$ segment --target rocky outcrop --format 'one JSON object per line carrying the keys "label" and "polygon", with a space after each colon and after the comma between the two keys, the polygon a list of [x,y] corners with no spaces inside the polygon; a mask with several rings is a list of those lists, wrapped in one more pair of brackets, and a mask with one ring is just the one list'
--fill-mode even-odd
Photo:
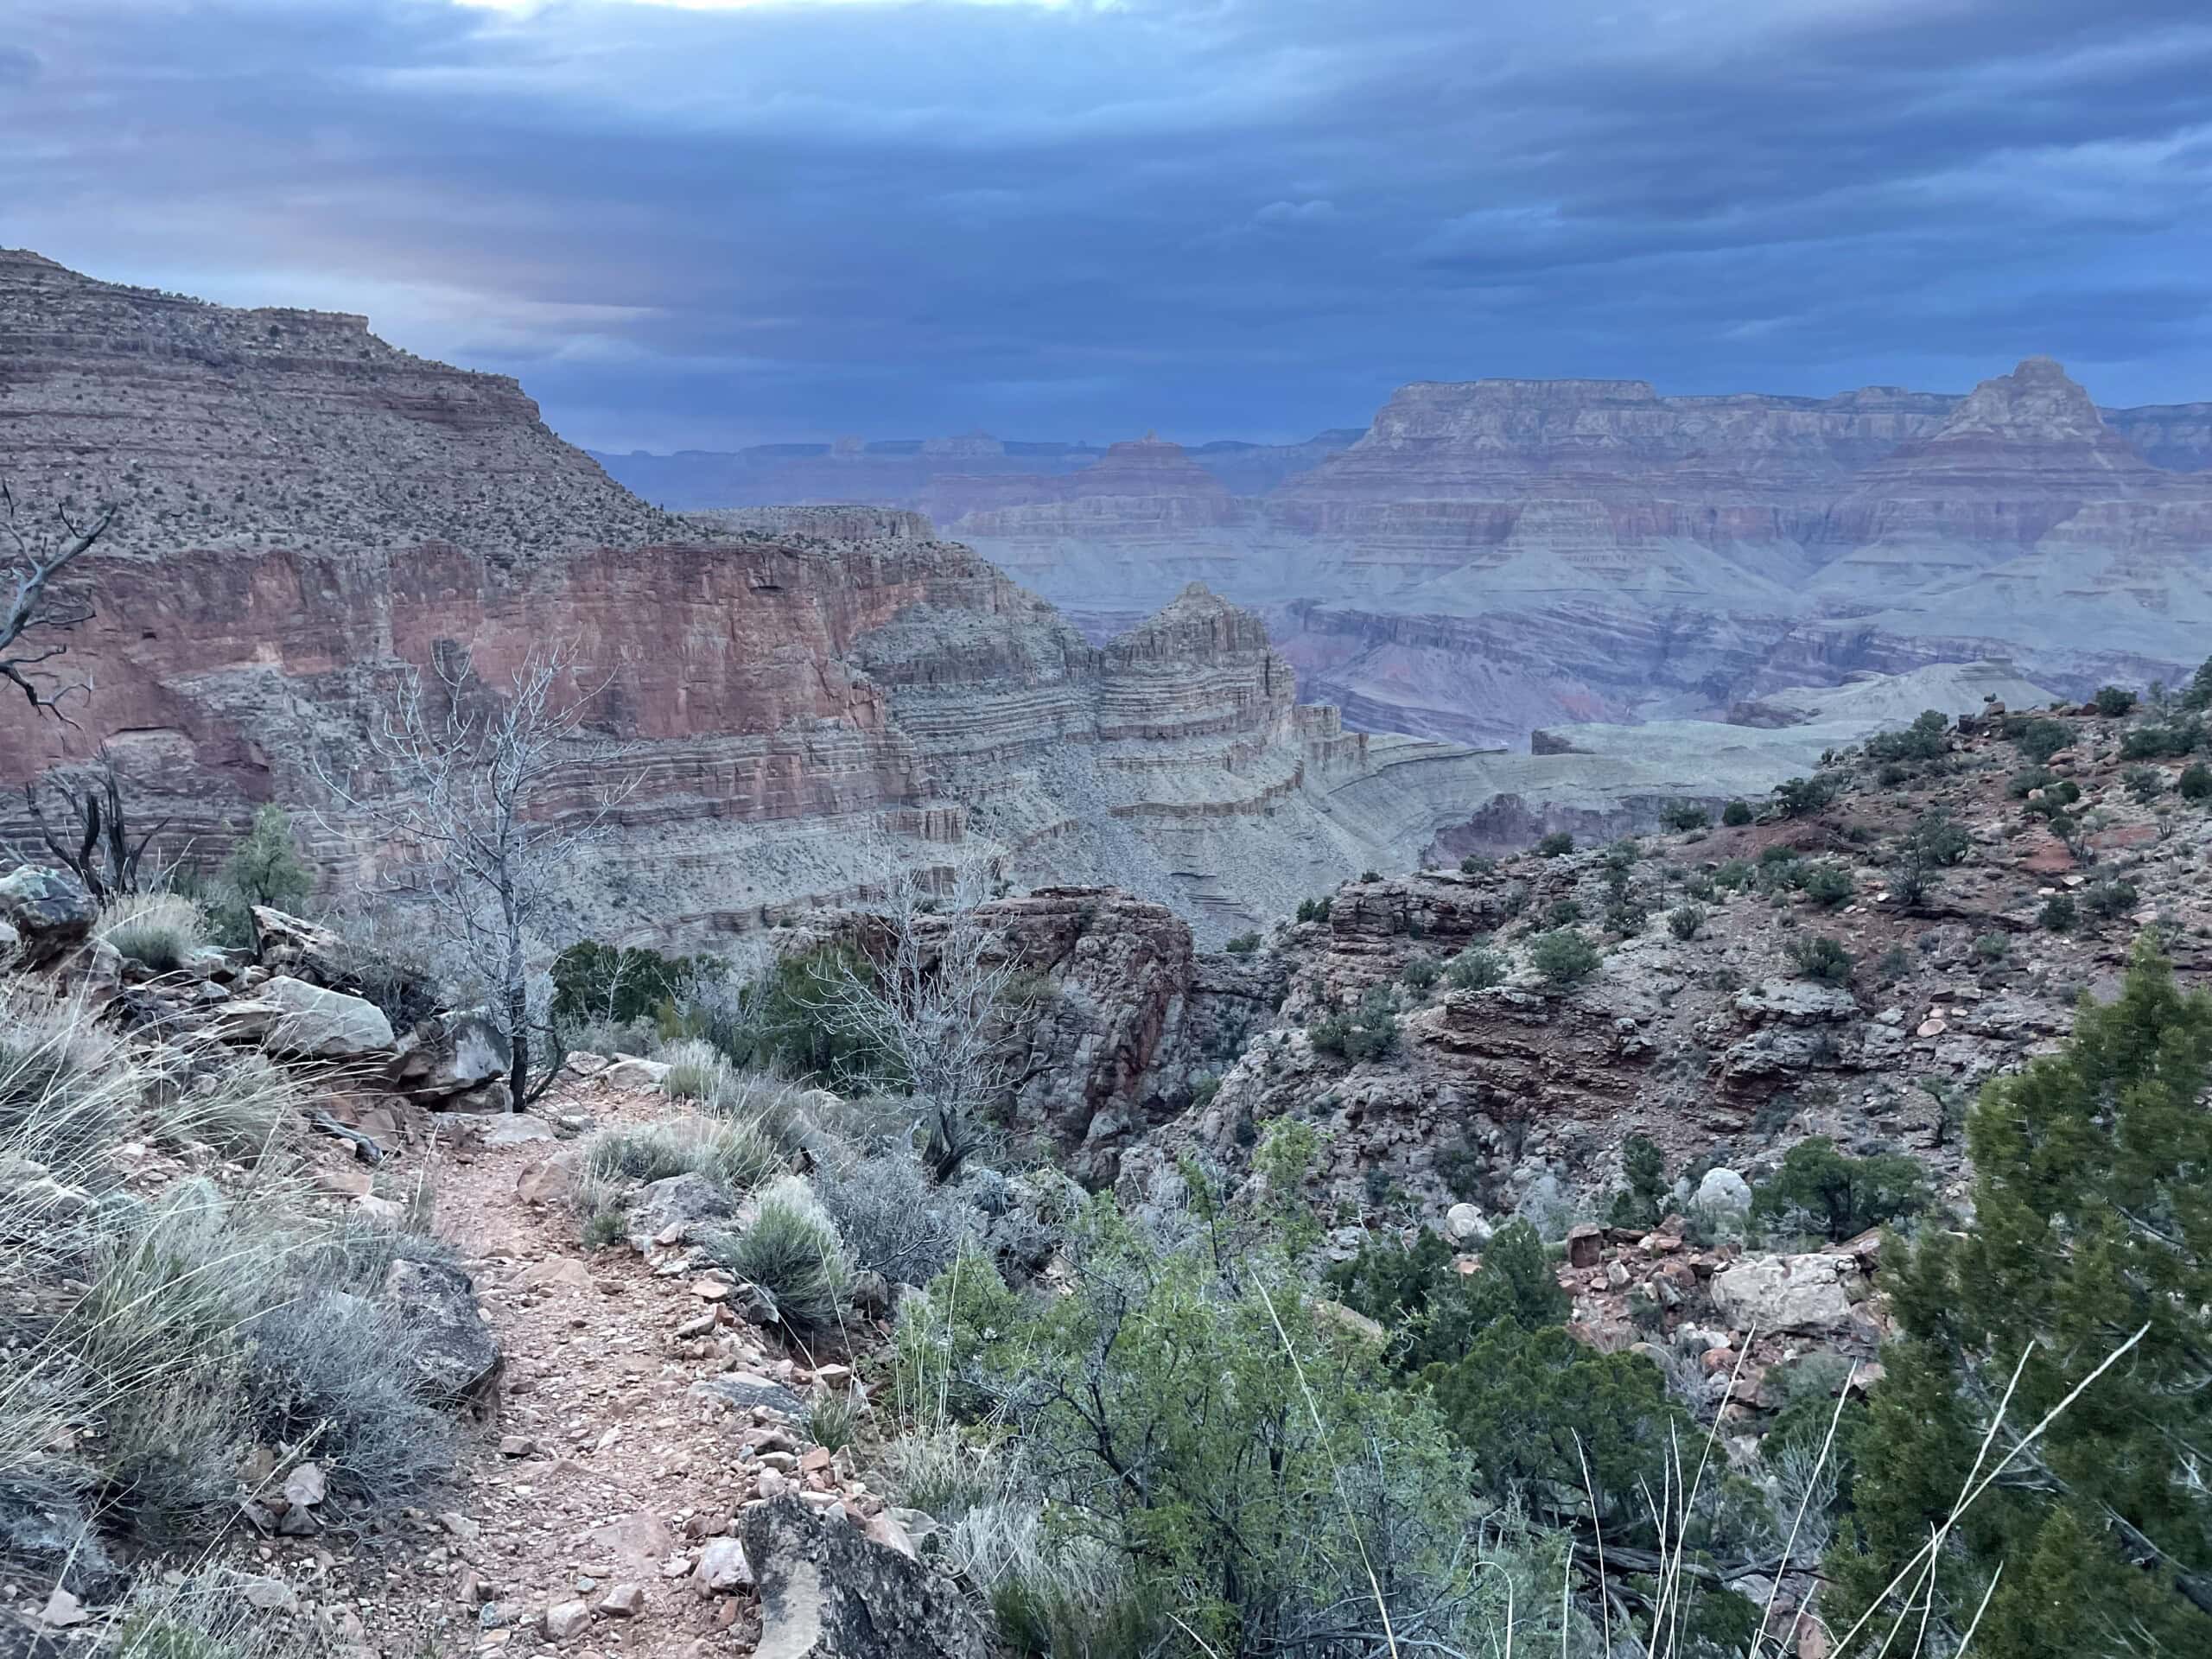
{"label": "rocky outcrop", "polygon": [[992,1647],[958,1586],[894,1548],[875,1541],[842,1516],[819,1517],[792,1493],[747,1505],[742,1516],[741,1547],[759,1590],[762,1616],[757,1659],[986,1659]]}
{"label": "rocky outcrop", "polygon": [[280,308],[241,310],[86,277],[25,250],[0,250],[0,413],[10,486],[24,512],[111,498],[124,507],[103,550],[168,555],[181,548],[361,549],[450,540],[505,559],[547,550],[669,538],[676,521],[628,494],[586,455],[558,441],[515,381],[420,359],[378,340],[362,315]]}

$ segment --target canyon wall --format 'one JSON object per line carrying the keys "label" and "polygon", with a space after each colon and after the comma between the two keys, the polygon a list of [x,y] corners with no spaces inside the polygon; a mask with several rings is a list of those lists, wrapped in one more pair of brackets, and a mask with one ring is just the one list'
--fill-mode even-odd
{"label": "canyon wall", "polygon": [[[156,855],[211,861],[266,800],[288,805],[335,903],[388,867],[391,852],[334,791],[385,792],[368,734],[405,679],[467,658],[491,696],[534,650],[570,652],[566,693],[591,689],[590,732],[617,760],[580,747],[546,794],[549,814],[588,814],[613,785],[613,835],[572,861],[569,915],[576,930],[620,939],[703,940],[917,872],[986,861],[1012,885],[1109,884],[1177,907],[1205,941],[1246,931],[1355,873],[1520,841],[1539,825],[1610,833],[1646,823],[1669,798],[1756,792],[1808,766],[1822,747],[1880,721],[1823,721],[1817,702],[1770,729],[1688,725],[1514,754],[1346,729],[1337,709],[1312,702],[1260,615],[1192,584],[1103,644],[915,512],[842,505],[734,510],[679,519],[640,504],[546,429],[514,383],[425,363],[376,340],[359,318],[227,308],[93,282],[29,255],[0,259],[0,314],[11,349],[0,385],[0,464],[31,512],[113,494],[119,528],[74,574],[92,613],[54,669],[90,685],[68,724],[22,709],[0,721],[0,835],[25,846],[35,833],[18,786],[112,758],[140,826],[167,820]],[[1096,514],[1160,550],[1247,528],[1251,510],[1171,446],[1147,441],[1000,520],[1041,544]],[[1996,678],[1899,691],[1956,710],[2020,683]],[[1510,717],[1529,725],[1548,711],[1523,698]]]}
{"label": "canyon wall", "polygon": [[1996,657],[2068,693],[2183,674],[2202,659],[2212,629],[2212,404],[2100,410],[2055,362],[2033,358],[1963,397],[1876,386],[1825,398],[1764,396],[1667,397],[1639,380],[1416,383],[1398,391],[1356,442],[1271,481],[1262,468],[1232,481],[1171,444],[1128,442],[1058,476],[948,473],[912,497],[939,525],[1051,599],[1093,639],[1103,641],[1193,580],[1262,612],[1307,701],[1336,704],[1356,726],[1476,744],[1521,744],[1540,725],[1706,716],[1777,688]]}

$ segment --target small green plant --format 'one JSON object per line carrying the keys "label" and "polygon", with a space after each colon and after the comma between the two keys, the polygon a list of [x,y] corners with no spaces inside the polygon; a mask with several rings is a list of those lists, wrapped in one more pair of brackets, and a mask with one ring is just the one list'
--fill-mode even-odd
{"label": "small green plant", "polygon": [[1554,928],[1567,926],[1581,919],[1583,912],[1580,902],[1571,897],[1563,897],[1555,900],[1547,907],[1544,919],[1547,925]]}
{"label": "small green plant", "polygon": [[1702,931],[1707,918],[1707,913],[1702,906],[1694,902],[1675,908],[1668,914],[1668,925],[1670,934],[1678,941],[1687,942],[1695,939]]}
{"label": "small green plant", "polygon": [[1712,881],[1716,888],[1730,892],[1740,892],[1752,884],[1756,874],[1755,868],[1751,861],[1742,859],[1731,859],[1722,863],[1713,873]]}
{"label": "small green plant", "polygon": [[1595,944],[1576,928],[1562,927],[1538,935],[1529,945],[1529,963],[1549,989],[1559,991],[1569,989],[1586,982],[1598,970],[1602,958]]}
{"label": "small green plant", "polygon": [[1837,908],[1849,900],[1855,893],[1855,883],[1848,869],[1836,863],[1822,861],[1803,866],[1797,884],[1809,899],[1822,908]]}
{"label": "small green plant", "polygon": [[2128,731],[2122,739],[2121,759],[2130,761],[2183,757],[2202,749],[2206,744],[2206,730],[2202,721],[2193,718],[2163,725],[2145,725]]}
{"label": "small green plant", "polygon": [[1503,954],[1484,944],[1471,945],[1453,957],[1444,971],[1446,982],[1453,990],[1485,990],[1504,982],[1510,969]]}
{"label": "small green plant", "polygon": [[2191,763],[2180,772],[2176,786],[2177,791],[2184,800],[2201,802],[2212,798],[2212,768],[2201,761]]}
{"label": "small green plant", "polygon": [[1618,897],[1607,906],[1604,922],[1608,931],[1619,938],[1625,938],[1640,936],[1648,924],[1649,912],[1644,906],[1625,897]]}
{"label": "small green plant", "polygon": [[2069,893],[2053,893],[2043,906],[2038,917],[2039,925],[2045,931],[2056,933],[2071,932],[2078,924],[2078,910],[2075,899]]}
{"label": "small green plant", "polygon": [[1865,752],[1874,761],[1894,763],[1925,761],[1942,757],[1948,749],[1949,718],[1941,710],[1929,709],[1918,715],[1910,727],[1898,731],[1879,733],[1866,741]]}
{"label": "small green plant", "polygon": [[861,1409],[849,1392],[824,1389],[817,1393],[809,1405],[804,1419],[804,1431],[809,1440],[834,1454],[855,1445],[861,1420]]}
{"label": "small green plant", "polygon": [[2072,729],[2059,721],[2047,718],[2021,718],[2011,722],[2006,734],[2020,754],[2033,766],[2041,766],[2073,742]]}
{"label": "small green plant", "polygon": [[1848,985],[1855,976],[1856,964],[1849,951],[1839,941],[1825,936],[1803,934],[1792,942],[1789,952],[1792,966],[1799,976],[1833,985]]}
{"label": "small green plant", "polygon": [[761,1198],[753,1223],[740,1233],[710,1235],[703,1246],[709,1258],[737,1278],[764,1291],[773,1304],[779,1321],[795,1334],[806,1335],[832,1326],[842,1314],[851,1275],[837,1231],[804,1180],[789,1176],[775,1184]]}
{"label": "small green plant", "polygon": [[1991,931],[1978,935],[1973,942],[1972,948],[1974,954],[1978,960],[1992,964],[2003,961],[2009,953],[2009,939],[2004,933]]}
{"label": "small green plant", "polygon": [[2122,781],[2133,798],[2139,804],[2147,804],[2154,800],[2165,791],[2164,775],[2155,767],[2145,765],[2134,765],[2126,768],[2122,773]]}
{"label": "small green plant", "polygon": [[1371,883],[1380,881],[1382,878],[1379,871],[1370,868],[1363,871],[1358,879],[1361,883]]}
{"label": "small green plant", "polygon": [[1535,851],[1541,857],[1553,858],[1573,853],[1575,844],[1574,838],[1571,833],[1562,830],[1548,833],[1537,842]]}
{"label": "small green plant", "polygon": [[2091,884],[2081,895],[2081,902],[2093,914],[2101,919],[2112,920],[2132,913],[2140,897],[2135,885],[2118,876],[2107,876]]}
{"label": "small green plant", "polygon": [[1688,833],[1710,828],[1712,820],[1709,810],[1699,802],[1684,800],[1669,803],[1661,812],[1661,822],[1665,828],[1677,833]]}
{"label": "small green plant", "polygon": [[1224,949],[1230,954],[1246,956],[1255,953],[1259,948],[1262,942],[1260,934],[1255,931],[1251,931],[1233,938],[1227,941]]}
{"label": "small green plant", "polygon": [[1396,1001],[1386,987],[1370,987],[1351,1009],[1326,1015],[1308,1026],[1309,1038],[1315,1050],[1357,1063],[1384,1058],[1397,1047]]}
{"label": "small green plant", "polygon": [[1838,786],[1834,779],[1825,777],[1808,778],[1791,778],[1776,788],[1774,797],[1777,810],[1784,818],[1798,818],[1810,817],[1822,810],[1834,800]]}
{"label": "small green plant", "polygon": [[1754,820],[1754,810],[1745,800],[1731,799],[1723,808],[1721,822],[1726,827],[1741,827],[1751,824]]}
{"label": "small green plant", "polygon": [[1482,855],[1470,854],[1461,860],[1459,868],[1461,874],[1468,875],[1485,875],[1493,872],[1497,867],[1495,860]]}
{"label": "small green plant", "polygon": [[1318,922],[1325,923],[1331,918],[1332,899],[1326,895],[1301,900],[1296,912],[1296,920],[1300,923]]}
{"label": "small green plant", "polygon": [[2138,704],[2137,693],[2109,683],[2101,687],[2094,694],[2094,705],[2097,713],[2105,718],[2118,718],[2131,713]]}
{"label": "small green plant", "polygon": [[1424,954],[1416,954],[1408,959],[1401,968],[1399,976],[1402,983],[1415,991],[1424,993],[1434,987],[1441,976],[1442,969],[1435,959]]}

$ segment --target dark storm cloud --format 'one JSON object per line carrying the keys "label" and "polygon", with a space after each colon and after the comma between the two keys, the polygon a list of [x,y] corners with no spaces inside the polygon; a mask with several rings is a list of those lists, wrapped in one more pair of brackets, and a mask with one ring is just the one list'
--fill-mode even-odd
{"label": "dark storm cloud", "polygon": [[521,375],[566,434],[596,444],[715,447],[773,436],[919,435],[982,424],[1006,435],[1106,438],[1153,425],[1179,435],[1290,435],[1363,419],[1397,382],[1487,374],[1644,376],[1669,390],[1828,391],[1874,381],[1959,388],[2031,351],[2059,354],[2108,403],[2212,396],[2212,24],[2199,0],[1710,0],[1692,8],[1578,0],[1516,10],[1441,0],[1132,0],[1126,5],[778,3],[706,10],[594,0],[512,10],[409,0],[338,6],[321,0],[34,0],[0,59],[0,234],[97,273],[251,302],[288,301],[364,309],[399,344]]}

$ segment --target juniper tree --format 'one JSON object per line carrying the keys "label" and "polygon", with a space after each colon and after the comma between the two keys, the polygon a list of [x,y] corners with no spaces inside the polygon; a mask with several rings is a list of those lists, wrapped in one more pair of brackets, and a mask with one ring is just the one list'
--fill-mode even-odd
{"label": "juniper tree", "polygon": [[[2120,995],[2107,1006],[2084,1001],[2067,1048],[1986,1086],[1967,1125],[1975,1178],[1974,1230],[1930,1230],[1900,1262],[1893,1301],[1904,1336],[1887,1350],[1854,1479],[1852,1529],[1829,1563],[1853,1613],[1876,1599],[1952,1512],[2017,1364],[2019,1382],[1982,1465],[2002,1474],[1947,1535],[1935,1590],[1937,1613],[1963,1625],[1993,1578],[1997,1585],[1974,1643],[1976,1659],[2079,1659],[2082,1655],[2212,1652],[2212,1117],[2205,1100],[2212,1068],[2212,995],[2177,989],[2169,964],[2148,938],[2138,942]],[[2142,1338],[2031,1443],[2030,1430],[2139,1330]]]}

